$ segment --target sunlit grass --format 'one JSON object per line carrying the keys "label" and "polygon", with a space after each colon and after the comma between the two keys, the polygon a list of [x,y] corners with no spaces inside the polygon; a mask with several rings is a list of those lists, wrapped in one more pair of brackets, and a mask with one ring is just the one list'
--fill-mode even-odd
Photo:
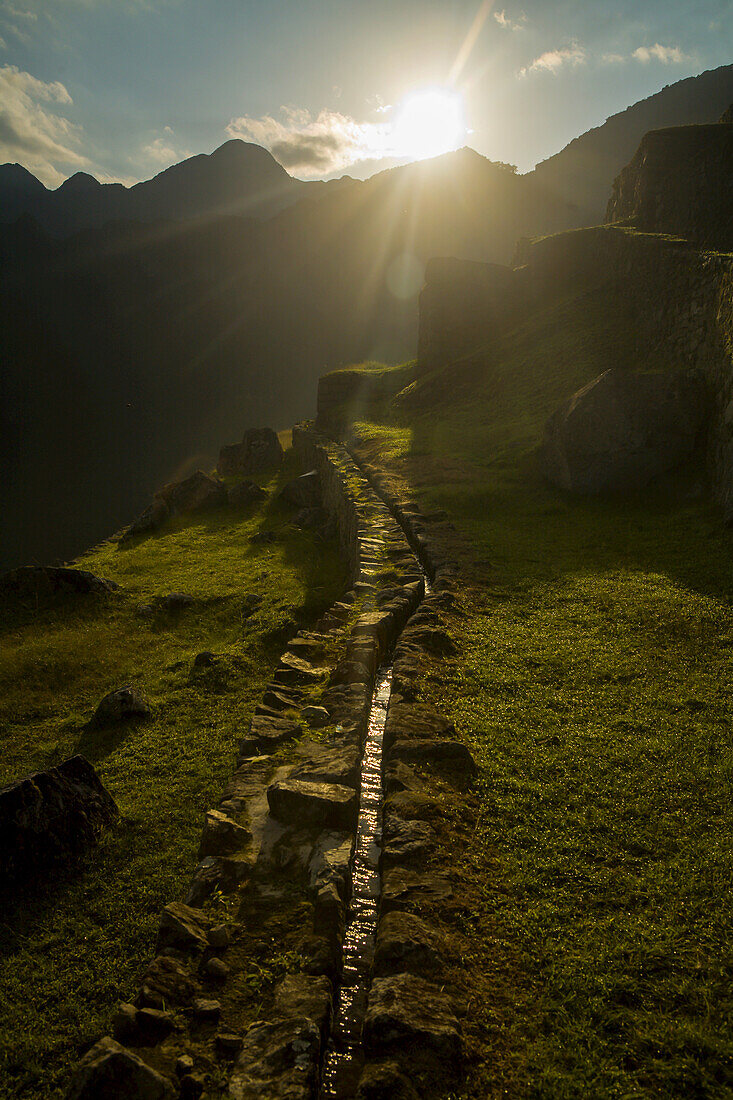
{"label": "sunlit grass", "polygon": [[444,509],[458,532],[455,552],[464,577],[459,613],[448,617],[461,657],[436,668],[424,689],[452,718],[480,761],[478,826],[460,862],[483,901],[466,925],[477,928],[476,959],[511,960],[519,981],[516,996],[502,985],[513,967],[483,973],[495,995],[473,1009],[464,1026],[476,1057],[461,1095],[550,1097],[724,1097],[733,1092],[733,905],[728,884],[733,873],[733,574],[730,538],[706,492],[703,469],[695,464],[640,493],[621,498],[574,499],[544,484],[535,456],[547,416],[570,394],[612,364],[664,368],[652,352],[640,359],[622,301],[582,294],[547,306],[505,337],[503,344],[419,380],[400,395],[388,415],[366,418],[355,427],[361,453],[400,474],[427,510]]}
{"label": "sunlit grass", "polygon": [[[183,893],[194,865],[204,810],[216,804],[233,765],[236,748],[289,632],[332,603],[342,589],[342,569],[336,548],[292,527],[278,506],[266,501],[263,508],[239,513],[227,509],[175,522],[155,535],[121,548],[110,542],[85,555],[78,565],[120,583],[121,593],[102,599],[70,599],[60,605],[4,609],[0,665],[0,735],[3,753],[0,783],[82,752],[90,759],[120,807],[122,821],[74,873],[50,872],[5,913],[0,929],[0,1096],[60,1096],[69,1068],[85,1047],[106,1030],[115,1002],[133,997],[143,969],[152,956],[159,908]],[[143,691],[153,707],[152,721],[94,731],[87,725],[101,696],[130,681]],[[155,599],[176,590],[194,596],[195,604],[174,614],[159,609]],[[202,650],[216,651],[221,660],[215,673],[192,672],[193,658]],[[265,526],[278,529],[278,542],[253,545],[250,537]],[[250,592],[263,597],[255,613],[246,615],[243,599]],[[296,471],[290,458],[280,476],[267,484],[270,490]]]}

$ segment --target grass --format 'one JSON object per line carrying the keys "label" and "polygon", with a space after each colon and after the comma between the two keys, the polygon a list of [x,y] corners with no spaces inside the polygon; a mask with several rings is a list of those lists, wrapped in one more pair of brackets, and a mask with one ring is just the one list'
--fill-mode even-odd
{"label": "grass", "polygon": [[463,1097],[721,1097],[733,1095],[733,770],[731,679],[733,675],[733,577],[730,538],[705,491],[704,472],[694,464],[646,490],[623,498],[574,499],[543,484],[535,456],[545,419],[560,402],[611,364],[661,369],[671,365],[638,354],[623,303],[592,294],[558,298],[506,336],[500,350],[469,356],[455,367],[420,379],[397,397],[388,416],[375,416],[354,426],[358,449],[406,481],[427,510],[445,509],[457,530],[454,549],[464,574],[460,613],[447,616],[461,659],[433,665],[423,691],[452,716],[480,762],[475,828],[459,862],[470,907],[463,919],[472,945],[466,950],[483,993],[464,1023],[472,1060]]}
{"label": "grass", "polygon": [[[203,812],[216,803],[233,765],[237,738],[243,734],[289,633],[330,605],[343,589],[344,576],[335,544],[314,544],[314,535],[294,529],[273,499],[277,486],[296,472],[291,454],[279,476],[262,483],[271,493],[261,509],[236,512],[225,509],[175,521],[155,535],[120,548],[111,541],[85,555],[77,564],[120,583],[123,592],[108,599],[80,599],[50,606],[4,608],[0,656],[0,730],[3,783],[82,751],[93,763],[121,809],[122,821],[77,868],[48,874],[41,885],[6,901],[0,929],[0,1097],[61,1096],[70,1067],[82,1052],[106,1030],[116,1002],[134,997],[141,974],[151,958],[159,912],[164,903],[183,894],[195,863]],[[105,692],[127,683],[138,685],[153,705],[153,720],[95,732],[87,724]],[[195,596],[195,605],[174,615],[159,609],[158,598],[175,590]],[[220,655],[215,669],[191,670],[195,654],[208,649]],[[276,543],[250,543],[251,536],[265,527],[279,531]],[[252,615],[243,606],[247,593],[258,593],[263,601]]]}

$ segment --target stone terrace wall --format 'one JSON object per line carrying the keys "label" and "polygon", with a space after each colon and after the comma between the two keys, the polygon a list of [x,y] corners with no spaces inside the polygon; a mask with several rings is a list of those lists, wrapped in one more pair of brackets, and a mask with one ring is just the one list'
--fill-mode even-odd
{"label": "stone terrace wall", "polygon": [[647,133],[632,160],[615,181],[606,216],[607,222],[630,221],[639,229],[648,232],[680,235],[705,247],[726,250],[733,249],[733,124],[672,127]]}
{"label": "stone terrace wall", "polygon": [[[688,242],[614,226],[600,226],[519,243],[515,267],[509,274],[515,289],[506,295],[513,303],[509,318],[516,320],[574,288],[583,291],[608,287],[610,308],[621,298],[632,315],[636,342],[641,357],[654,350],[667,357],[670,367],[700,370],[709,381],[714,398],[714,410],[709,433],[709,461],[716,495],[729,517],[733,515],[733,256],[699,250]],[[455,335],[461,316],[454,293],[443,312],[434,307],[428,327],[419,336],[428,363],[446,366],[456,357],[443,355],[442,350]],[[465,323],[460,346],[486,351],[473,311],[465,311]],[[464,295],[466,280],[475,279],[475,292],[467,298],[474,303],[486,292],[487,282],[481,275],[478,264],[462,268],[460,287]],[[493,313],[487,313],[485,331],[497,332]]]}

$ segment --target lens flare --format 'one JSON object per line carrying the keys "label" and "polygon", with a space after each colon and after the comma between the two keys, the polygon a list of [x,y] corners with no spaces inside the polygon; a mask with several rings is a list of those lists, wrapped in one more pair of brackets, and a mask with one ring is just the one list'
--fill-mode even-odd
{"label": "lens flare", "polygon": [[458,148],[465,139],[466,129],[461,98],[455,93],[438,88],[413,93],[403,102],[394,121],[394,143],[397,155],[417,159],[437,156]]}

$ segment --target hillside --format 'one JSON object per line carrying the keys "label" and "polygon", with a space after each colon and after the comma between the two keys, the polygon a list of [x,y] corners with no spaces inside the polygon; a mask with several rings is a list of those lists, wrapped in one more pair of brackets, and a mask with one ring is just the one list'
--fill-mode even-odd
{"label": "hillside", "polygon": [[595,225],[603,221],[610,192],[610,184],[632,158],[645,134],[663,127],[715,123],[733,100],[733,64],[682,80],[608,118],[605,123],[576,138],[557,154],[538,164],[530,175],[558,199],[573,205],[573,221],[564,228]]}
{"label": "hillside", "polygon": [[10,529],[1,549],[3,564],[73,555],[139,510],[154,488],[200,455],[213,456],[223,440],[241,435],[242,425],[287,424],[313,411],[316,378],[326,367],[364,358],[405,359],[415,346],[417,320],[416,303],[426,261],[433,253],[458,250],[477,257],[509,254],[518,231],[540,232],[565,216],[534,187],[470,149],[380,175],[299,203],[267,221],[231,217],[152,225],[118,222],[56,241],[27,217],[0,229],[0,259],[6,288],[0,308],[7,356],[2,382],[0,461],[7,472],[1,498]]}

